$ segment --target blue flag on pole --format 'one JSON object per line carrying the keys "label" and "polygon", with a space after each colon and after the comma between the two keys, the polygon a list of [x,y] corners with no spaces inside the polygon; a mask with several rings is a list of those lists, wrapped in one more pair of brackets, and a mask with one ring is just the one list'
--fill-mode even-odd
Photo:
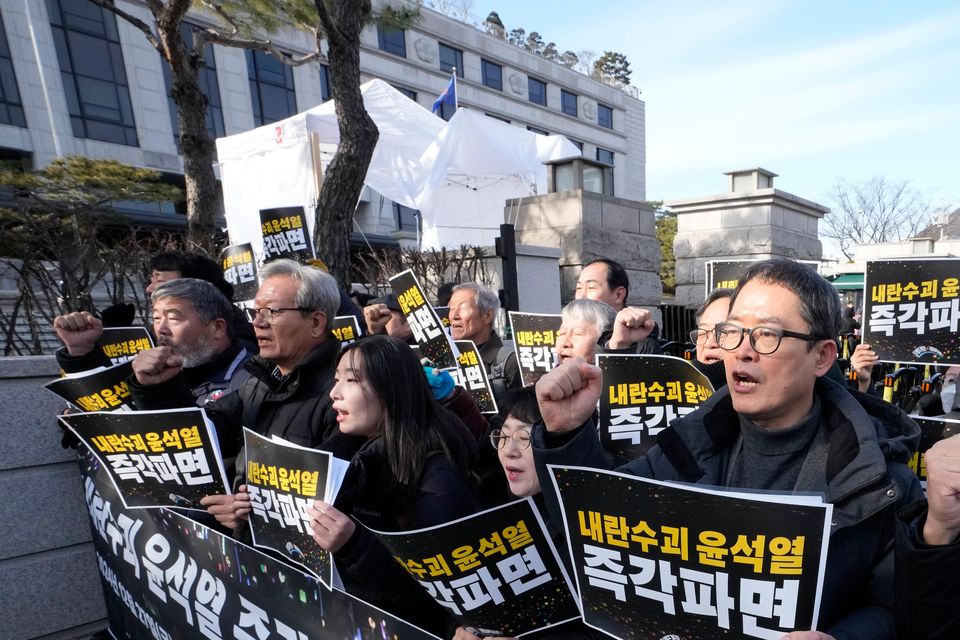
{"label": "blue flag on pole", "polygon": [[456,108],[457,104],[455,72],[452,76],[447,86],[435,101],[432,107],[432,112],[437,113],[440,109],[442,104],[447,104]]}

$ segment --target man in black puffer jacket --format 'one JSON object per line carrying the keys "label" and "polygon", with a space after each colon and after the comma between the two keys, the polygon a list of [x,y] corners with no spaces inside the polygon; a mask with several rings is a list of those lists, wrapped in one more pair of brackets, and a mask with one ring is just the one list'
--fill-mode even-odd
{"label": "man in black puffer jacket", "polygon": [[[783,637],[790,640],[875,640],[896,638],[894,615],[894,534],[897,509],[923,496],[918,480],[907,465],[919,441],[919,427],[896,407],[847,389],[826,377],[835,360],[839,302],[828,282],[804,265],[783,258],[756,263],[741,278],[726,321],[715,326],[717,342],[724,351],[727,385],[693,412],[677,420],[657,435],[657,443],[647,454],[625,465],[620,471],[654,479],[736,488],[822,494],[833,510],[819,621],[822,631],[797,630]],[[590,419],[601,390],[600,370],[581,361],[562,364],[537,382],[537,394],[543,418],[533,429],[534,458],[552,521],[557,521],[558,505],[545,464],[609,467]]]}
{"label": "man in black puffer jacket", "polygon": [[[254,302],[256,315],[253,324],[260,352],[245,365],[249,376],[218,399],[204,407],[215,425],[222,444],[225,439],[238,449],[242,441],[242,427],[246,426],[264,436],[278,436],[296,444],[327,450],[348,461],[364,442],[363,438],[340,434],[329,396],[340,344],[328,329],[340,301],[335,279],[320,270],[288,260],[276,260],[261,269],[261,283]],[[173,381],[181,375],[182,359],[174,355],[164,359],[156,359],[133,366],[137,384],[131,385],[131,394],[140,409],[192,405],[192,399],[183,394],[172,398],[172,391],[182,386]],[[207,496],[202,502],[224,527],[235,528],[245,521],[250,508],[249,494],[241,491],[233,495]],[[237,457],[236,486],[242,485],[245,477],[245,457],[242,452]]]}

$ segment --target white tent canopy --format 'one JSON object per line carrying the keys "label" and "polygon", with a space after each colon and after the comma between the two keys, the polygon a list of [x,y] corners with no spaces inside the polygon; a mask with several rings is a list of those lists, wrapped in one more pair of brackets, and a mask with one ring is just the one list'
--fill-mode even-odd
{"label": "white tent canopy", "polygon": [[[546,192],[546,168],[543,163],[580,155],[579,150],[563,136],[542,136],[466,109],[459,109],[448,124],[381,80],[372,80],[361,86],[365,107],[381,133],[364,183],[398,204],[421,210],[423,221],[423,247],[458,247],[463,244],[491,245],[503,218],[504,199]],[[282,121],[216,140],[229,235],[232,244],[251,242],[259,256],[261,245],[259,210],[268,208],[305,206],[311,234],[314,207],[319,194],[313,166],[318,159],[323,171],[334,154],[340,136],[332,100]],[[319,155],[311,149],[311,133],[319,143]]]}

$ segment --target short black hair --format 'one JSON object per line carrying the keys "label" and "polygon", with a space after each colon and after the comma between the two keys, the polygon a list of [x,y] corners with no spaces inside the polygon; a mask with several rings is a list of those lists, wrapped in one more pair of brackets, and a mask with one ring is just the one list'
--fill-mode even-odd
{"label": "short black hair", "polygon": [[204,280],[212,284],[226,296],[228,300],[232,300],[233,294],[233,286],[225,280],[220,264],[205,255],[198,253],[188,253],[177,251],[166,251],[155,255],[151,258],[148,264],[149,271],[177,271],[181,277]]}
{"label": "short black hair", "polygon": [[534,385],[522,388],[510,389],[499,403],[499,419],[500,425],[511,415],[522,422],[532,424],[541,419],[541,414],[537,400]]}
{"label": "short black hair", "polygon": [[699,323],[700,319],[710,305],[716,301],[725,298],[730,298],[733,296],[734,290],[729,288],[715,288],[706,298],[700,306],[695,312],[694,318],[696,323]]}
{"label": "short black hair", "polygon": [[[841,323],[840,300],[836,289],[809,265],[786,258],[773,258],[755,263],[749,267],[740,279],[731,299],[731,309],[742,289],[748,282],[755,279],[785,287],[799,298],[801,318],[809,325],[811,334],[821,339],[835,339],[839,332]],[[813,348],[813,343],[809,343],[809,347]]]}
{"label": "short black hair", "polygon": [[608,288],[612,291],[619,287],[625,288],[624,303],[629,296],[629,278],[623,266],[617,261],[607,258],[601,258],[592,260],[585,264],[583,268],[589,267],[594,264],[601,263],[607,266],[607,280]]}

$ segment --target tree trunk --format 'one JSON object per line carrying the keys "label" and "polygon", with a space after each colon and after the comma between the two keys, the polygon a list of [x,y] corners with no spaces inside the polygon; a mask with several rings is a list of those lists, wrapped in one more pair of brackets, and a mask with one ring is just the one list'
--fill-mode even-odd
{"label": "tree trunk", "polygon": [[326,172],[316,211],[314,241],[318,257],[326,263],[342,288],[350,288],[350,272],[349,235],[351,230],[353,217],[364,183],[365,176],[379,135],[377,127],[365,109],[360,88],[360,36],[365,19],[371,15],[371,4],[369,0],[346,1],[324,1],[336,30],[327,29],[331,90],[339,126],[340,144]]}
{"label": "tree trunk", "polygon": [[199,70],[204,63],[201,46],[188,50],[181,36],[180,28],[186,11],[190,4],[189,0],[172,0],[154,12],[162,52],[170,66],[172,81],[172,98],[176,106],[182,156],[184,165],[185,193],[187,212],[187,239],[190,246],[210,253],[214,252],[215,219],[221,208],[221,192],[213,168],[215,146],[207,130],[206,120],[208,101],[199,84]]}

